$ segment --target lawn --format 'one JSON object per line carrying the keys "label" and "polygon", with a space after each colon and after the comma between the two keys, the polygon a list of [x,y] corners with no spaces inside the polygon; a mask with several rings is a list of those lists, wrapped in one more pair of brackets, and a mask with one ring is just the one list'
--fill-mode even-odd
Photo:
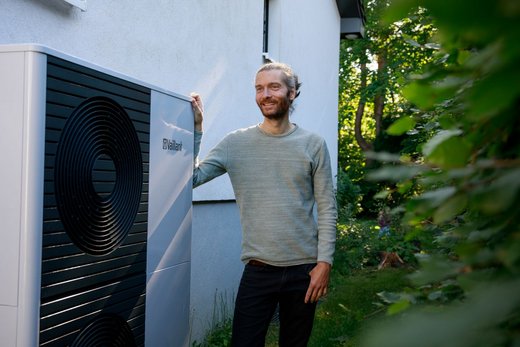
{"label": "lawn", "polygon": [[[308,347],[326,347],[330,346],[353,347],[357,346],[356,342],[359,335],[368,323],[384,315],[386,307],[382,306],[377,294],[384,291],[399,291],[406,287],[408,270],[389,268],[380,270],[368,269],[362,270],[350,275],[343,275],[334,271],[332,275],[330,292],[326,298],[320,302],[317,310],[313,332]],[[277,326],[272,324],[268,337],[267,347],[277,347]]]}
{"label": "lawn", "polygon": [[[402,240],[397,233],[388,238],[379,239],[375,221],[369,221],[353,221],[339,225],[336,247],[336,260],[331,275],[329,294],[319,302],[309,347],[326,347],[330,346],[347,347],[358,347],[360,334],[369,327],[371,322],[386,315],[386,308],[378,297],[378,293],[385,292],[402,292],[408,285],[409,268],[385,268],[377,270],[380,256],[378,250],[385,250],[391,245],[395,249],[399,249],[399,254],[407,255],[407,242]],[[225,347],[229,345],[231,332],[231,318],[223,322],[215,323],[214,328],[202,343],[195,342],[192,347]],[[278,330],[277,324],[273,322],[268,333],[266,347],[277,347]]]}
{"label": "lawn", "polygon": [[[316,314],[313,332],[308,347],[326,347],[330,346],[355,347],[360,334],[369,322],[385,315],[385,307],[382,306],[377,294],[384,291],[399,291],[406,287],[408,270],[388,268],[380,270],[370,269],[359,270],[352,274],[345,275],[333,270],[331,281],[330,290],[327,297],[320,301]],[[218,325],[206,338],[205,342],[193,344],[197,347],[224,347],[229,345],[230,337],[230,320]],[[276,347],[278,334],[277,325],[273,323],[268,332],[266,347]]]}

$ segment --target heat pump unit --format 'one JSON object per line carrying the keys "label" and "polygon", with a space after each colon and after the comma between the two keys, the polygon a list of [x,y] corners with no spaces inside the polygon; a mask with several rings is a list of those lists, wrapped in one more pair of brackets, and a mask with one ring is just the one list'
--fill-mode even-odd
{"label": "heat pump unit", "polygon": [[189,344],[189,315],[193,133],[193,117],[189,98],[157,88],[42,46],[32,45],[0,46],[0,146],[2,153],[0,215],[2,240],[0,247],[0,339],[2,346],[185,346]]}

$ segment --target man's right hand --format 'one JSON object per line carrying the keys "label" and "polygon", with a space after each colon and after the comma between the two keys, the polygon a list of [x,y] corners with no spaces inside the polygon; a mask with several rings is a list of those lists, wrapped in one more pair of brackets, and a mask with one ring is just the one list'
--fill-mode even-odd
{"label": "man's right hand", "polygon": [[194,114],[194,122],[195,130],[200,132],[203,131],[202,122],[203,124],[203,114],[204,110],[202,100],[199,94],[192,92],[190,95],[192,99],[191,102]]}

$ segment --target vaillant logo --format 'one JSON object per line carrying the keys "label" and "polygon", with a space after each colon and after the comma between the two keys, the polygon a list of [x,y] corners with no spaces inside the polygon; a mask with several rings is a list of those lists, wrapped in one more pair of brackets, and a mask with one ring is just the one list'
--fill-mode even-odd
{"label": "vaillant logo", "polygon": [[171,139],[163,138],[163,147],[162,145],[163,150],[180,151],[182,151],[182,141],[180,142],[175,141],[177,140]]}

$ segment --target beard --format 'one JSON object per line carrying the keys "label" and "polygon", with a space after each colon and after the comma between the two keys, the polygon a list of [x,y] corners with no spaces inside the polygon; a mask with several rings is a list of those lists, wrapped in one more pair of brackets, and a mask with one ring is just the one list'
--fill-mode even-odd
{"label": "beard", "polygon": [[258,105],[264,117],[271,119],[282,119],[288,115],[291,104],[289,97],[289,92],[286,96],[282,98],[272,97],[267,102],[273,104],[267,105],[262,104],[267,101],[261,101]]}

